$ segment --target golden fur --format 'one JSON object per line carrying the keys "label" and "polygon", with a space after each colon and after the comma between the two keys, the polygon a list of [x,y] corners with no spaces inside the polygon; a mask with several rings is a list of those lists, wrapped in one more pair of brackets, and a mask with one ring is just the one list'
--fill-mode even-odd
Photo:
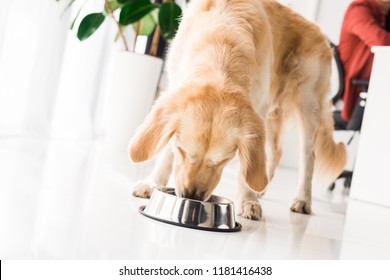
{"label": "golden fur", "polygon": [[207,199],[218,183],[224,166],[238,151],[241,165],[238,196],[239,212],[245,218],[260,219],[261,212],[256,193],[262,193],[272,177],[281,156],[280,140],[283,124],[289,117],[295,117],[299,130],[301,151],[298,190],[291,208],[294,212],[311,213],[311,184],[313,172],[323,177],[326,183],[331,182],[343,170],[346,159],[345,145],[333,142],[333,121],[327,96],[329,88],[332,54],[327,42],[317,27],[289,9],[272,0],[193,0],[186,11],[177,34],[171,45],[167,64],[170,84],[167,92],[159,98],[144,123],[139,129],[130,144],[130,156],[136,162],[145,161],[166,148],[150,177],[138,183],[134,191],[136,196],[149,196],[154,186],[165,186],[173,168],[177,186],[176,195],[198,199]]}

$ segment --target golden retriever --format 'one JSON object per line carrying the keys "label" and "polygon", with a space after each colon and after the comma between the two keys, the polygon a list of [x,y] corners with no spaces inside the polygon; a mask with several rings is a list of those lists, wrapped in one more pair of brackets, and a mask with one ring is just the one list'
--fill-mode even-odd
{"label": "golden retriever", "polygon": [[155,103],[152,110],[131,141],[129,151],[132,161],[139,162],[147,160],[163,150],[153,172],[148,178],[137,183],[133,192],[134,196],[149,197],[154,187],[162,187],[166,185],[173,170],[176,182],[176,192],[178,196],[201,200],[207,200],[219,182],[223,168],[238,152],[241,166],[238,182],[238,214],[246,218],[261,219],[261,209],[257,195],[263,192],[272,176],[281,156],[280,140],[283,124],[290,116],[295,118],[299,132],[300,148],[300,163],[297,193],[291,207],[291,211],[310,214],[311,210],[311,189],[313,174],[318,174],[327,182],[331,182],[343,170],[346,160],[345,144],[336,144],[333,139],[333,121],[328,94],[330,79],[332,52],[326,39],[317,27],[286,7],[272,0],[192,0],[185,13],[176,36],[171,45],[167,62],[169,88]]}

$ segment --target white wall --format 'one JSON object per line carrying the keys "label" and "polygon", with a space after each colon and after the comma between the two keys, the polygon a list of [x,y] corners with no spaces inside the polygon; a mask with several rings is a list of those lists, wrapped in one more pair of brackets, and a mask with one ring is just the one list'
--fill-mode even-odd
{"label": "white wall", "polygon": [[315,21],[317,14],[318,6],[321,1],[322,0],[279,0],[277,1],[289,7],[303,16],[307,19],[311,21]]}
{"label": "white wall", "polygon": [[[343,18],[345,11],[352,0],[320,0],[317,16],[315,22],[319,25],[321,29],[329,38],[333,42],[337,44],[339,41],[340,30]],[[310,2],[310,0],[299,0],[297,1]]]}
{"label": "white wall", "polygon": [[309,20],[318,24],[323,32],[334,42],[338,43],[341,25],[343,16],[347,7],[352,0],[279,0],[279,2],[289,7],[303,16]]}

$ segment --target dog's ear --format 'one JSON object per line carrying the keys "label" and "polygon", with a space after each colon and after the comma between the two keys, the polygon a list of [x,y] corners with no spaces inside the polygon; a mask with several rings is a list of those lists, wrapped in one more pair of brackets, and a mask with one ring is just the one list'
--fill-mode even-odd
{"label": "dog's ear", "polygon": [[263,191],[268,184],[268,180],[266,170],[265,136],[265,132],[263,120],[258,117],[253,115],[250,120],[246,121],[244,126],[244,130],[238,145],[241,168],[241,174],[250,188],[254,191],[259,193]]}
{"label": "dog's ear", "polygon": [[175,131],[173,117],[170,113],[165,101],[163,100],[158,100],[155,104],[143,123],[137,130],[136,134],[131,140],[129,146],[129,152],[131,159],[135,162],[141,162],[149,159],[162,150],[162,149],[169,141]]}

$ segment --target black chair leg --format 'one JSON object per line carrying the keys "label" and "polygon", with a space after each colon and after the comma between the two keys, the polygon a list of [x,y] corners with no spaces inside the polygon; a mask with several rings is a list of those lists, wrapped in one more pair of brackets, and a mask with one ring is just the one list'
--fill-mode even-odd
{"label": "black chair leg", "polygon": [[361,98],[359,98],[356,106],[351,117],[351,119],[348,124],[346,128],[348,130],[360,131],[362,123],[364,113],[365,105],[365,100]]}
{"label": "black chair leg", "polygon": [[350,177],[346,177],[344,181],[344,186],[345,188],[349,188],[351,187],[352,175]]}
{"label": "black chair leg", "polygon": [[343,178],[344,178],[344,187],[346,188],[350,188],[352,179],[353,173],[352,171],[344,171],[339,175],[338,179]]}
{"label": "black chair leg", "polygon": [[[350,188],[352,179],[353,173],[352,171],[343,171],[338,177],[336,180],[344,178],[344,187],[346,188]],[[329,191],[333,191],[335,187],[335,182],[331,183],[328,188]]]}
{"label": "black chair leg", "polygon": [[335,182],[334,182],[330,184],[328,188],[328,191],[333,191],[335,188],[335,184],[336,186]]}

